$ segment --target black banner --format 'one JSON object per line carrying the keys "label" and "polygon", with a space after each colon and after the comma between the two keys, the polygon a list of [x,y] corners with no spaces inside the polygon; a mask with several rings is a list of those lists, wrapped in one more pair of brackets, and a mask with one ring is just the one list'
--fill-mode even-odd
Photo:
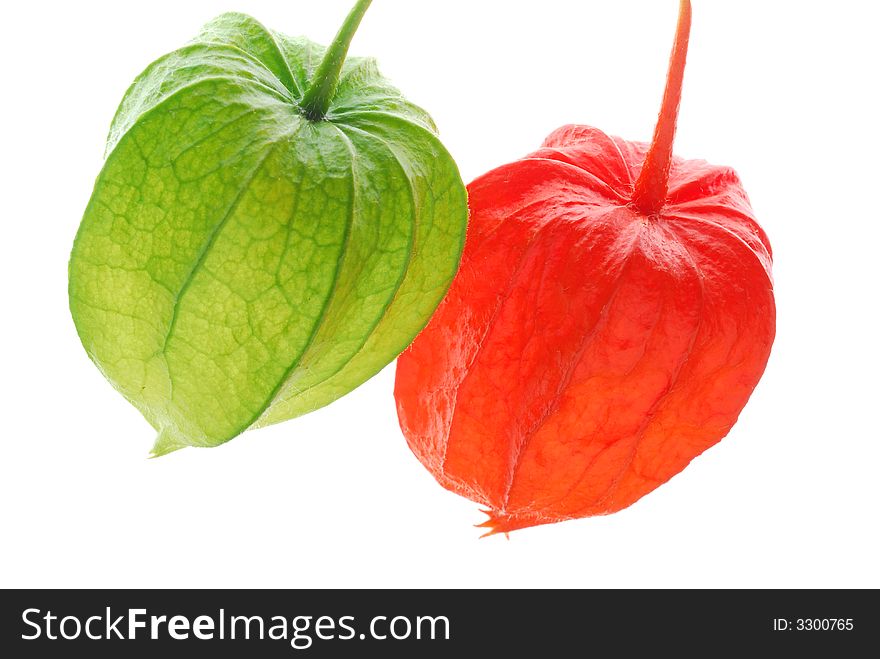
{"label": "black banner", "polygon": [[830,652],[829,656],[856,656],[850,652],[876,645],[880,615],[876,591],[802,590],[711,590],[494,590],[34,590],[0,591],[0,649],[5,657],[62,657],[74,652],[94,658],[127,656],[130,651],[158,652],[163,659],[230,650],[248,657],[354,657],[358,656],[409,657],[459,656],[458,652],[547,656],[591,655],[615,647],[626,656],[638,651],[668,651],[677,656],[713,656],[719,651],[792,651]]}

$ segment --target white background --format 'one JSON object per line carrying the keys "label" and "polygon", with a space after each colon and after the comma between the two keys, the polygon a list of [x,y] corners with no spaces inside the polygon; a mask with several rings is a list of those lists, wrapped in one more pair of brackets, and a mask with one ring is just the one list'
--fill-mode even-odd
{"label": "white background", "polygon": [[[188,449],[157,460],[146,460],[154,432],[102,378],[79,345],[67,308],[66,269],[69,248],[102,161],[103,140],[117,104],[131,79],[152,60],[190,39],[203,23],[224,10],[244,10],[274,29],[329,42],[351,0],[151,2],[17,2],[4,8],[2,48],[0,284],[2,288],[2,448],[0,462],[0,586],[189,587],[880,587],[878,524],[880,457],[878,362],[878,253],[880,206],[877,4],[865,2],[695,1],[693,31],[676,152],[737,168],[774,248],[779,333],[766,374],[730,436],[666,485],[625,511],[608,517],[572,521],[478,541],[479,506],[440,488],[410,453],[398,429],[392,396],[393,366],[345,398],[309,416],[241,437],[217,449]],[[374,1],[351,52],[378,57],[382,69],[409,97],[431,111],[466,180],[536,148],[548,132],[564,123],[587,123],[630,139],[649,139],[658,108],[678,4],[674,0],[568,1]]]}

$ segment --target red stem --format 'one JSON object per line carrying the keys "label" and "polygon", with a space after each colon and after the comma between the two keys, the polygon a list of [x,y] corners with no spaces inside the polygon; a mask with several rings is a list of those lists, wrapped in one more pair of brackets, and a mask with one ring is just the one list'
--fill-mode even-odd
{"label": "red stem", "polygon": [[688,46],[691,22],[691,0],[681,0],[676,35],[670,59],[666,85],[661,108],[650,148],[647,154],[639,177],[635,185],[632,203],[638,210],[646,214],[658,213],[666,201],[669,175],[672,159],[672,151],[675,134]]}

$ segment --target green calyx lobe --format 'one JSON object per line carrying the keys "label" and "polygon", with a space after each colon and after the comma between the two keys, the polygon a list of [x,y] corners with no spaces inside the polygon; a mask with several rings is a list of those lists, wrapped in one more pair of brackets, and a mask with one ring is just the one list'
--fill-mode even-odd
{"label": "green calyx lobe", "polygon": [[332,402],[374,375],[410,343],[443,297],[458,266],[467,218],[466,193],[455,163],[438,140],[432,120],[381,77],[372,59],[345,58],[348,43],[369,2],[358,2],[330,49],[271,31],[244,14],[224,14],[207,24],[192,43],[157,60],[137,78],[123,99],[111,126],[105,161],[75,241],[69,267],[70,308],[84,348],[108,379],[159,431],[153,454],[158,456],[185,446],[217,446],[246,430],[293,418]]}

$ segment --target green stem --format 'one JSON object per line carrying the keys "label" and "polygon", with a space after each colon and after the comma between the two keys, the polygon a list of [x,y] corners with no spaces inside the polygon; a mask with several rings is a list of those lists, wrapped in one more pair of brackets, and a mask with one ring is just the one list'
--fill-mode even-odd
{"label": "green stem", "polygon": [[632,201],[633,206],[645,214],[655,214],[664,206],[668,191],[668,182],[672,159],[672,151],[676,128],[691,25],[691,4],[689,0],[681,0],[676,34],[670,60],[665,91],[659,116],[650,148],[647,154],[639,177],[635,185]]}
{"label": "green stem", "polygon": [[358,0],[327,50],[323,59],[315,73],[309,87],[303,97],[301,107],[304,115],[311,120],[316,121],[323,119],[335,94],[342,68],[351,42],[358,27],[372,0]]}

